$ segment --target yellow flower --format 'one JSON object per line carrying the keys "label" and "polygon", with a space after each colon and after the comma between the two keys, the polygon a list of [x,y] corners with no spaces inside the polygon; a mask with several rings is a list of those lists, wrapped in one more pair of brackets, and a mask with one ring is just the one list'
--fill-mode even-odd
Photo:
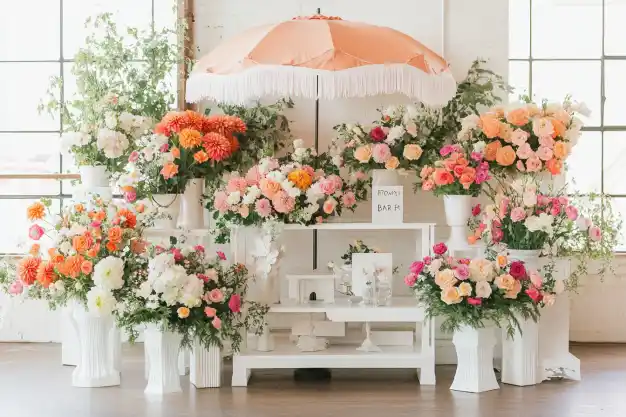
{"label": "yellow flower", "polygon": [[389,170],[394,170],[398,167],[400,163],[397,157],[393,156],[392,157],[388,159],[385,163],[385,168]]}
{"label": "yellow flower", "polygon": [[309,173],[308,173],[302,169],[296,169],[288,174],[288,180],[292,182],[296,187],[303,191],[307,190],[312,184],[312,179]]}
{"label": "yellow flower", "polygon": [[458,288],[459,290],[459,294],[462,296],[471,296],[472,292],[472,287],[469,283],[465,282],[464,282],[460,284]]}
{"label": "yellow flower", "polygon": [[454,276],[454,272],[450,269],[443,269],[445,270],[438,271],[435,276],[435,282],[440,288],[444,289],[448,287],[454,286],[458,281]]}
{"label": "yellow flower", "polygon": [[503,268],[507,265],[508,261],[507,256],[505,255],[498,255],[496,259],[497,264],[499,268]]}
{"label": "yellow flower", "polygon": [[462,300],[462,298],[457,287],[452,286],[443,289],[441,293],[441,300],[448,305],[460,303]]}
{"label": "yellow flower", "polygon": [[179,307],[177,310],[178,317],[182,319],[184,319],[188,317],[190,313],[190,312],[189,308],[185,307]]}

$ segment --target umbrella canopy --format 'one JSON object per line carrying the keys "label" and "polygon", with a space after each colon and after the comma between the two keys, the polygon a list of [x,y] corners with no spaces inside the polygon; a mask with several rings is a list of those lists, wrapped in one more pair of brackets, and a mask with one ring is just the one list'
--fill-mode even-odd
{"label": "umbrella canopy", "polygon": [[221,44],[198,61],[187,82],[187,101],[196,102],[205,99],[234,103],[241,103],[265,96],[279,96],[331,99],[346,97],[360,97],[384,94],[401,93],[431,106],[444,106],[456,93],[456,83],[444,59],[412,37],[391,28],[347,21],[334,17],[316,15],[253,28]]}

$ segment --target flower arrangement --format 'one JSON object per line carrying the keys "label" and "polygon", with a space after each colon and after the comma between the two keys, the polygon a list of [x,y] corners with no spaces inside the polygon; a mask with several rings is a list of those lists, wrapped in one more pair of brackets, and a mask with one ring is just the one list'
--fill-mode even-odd
{"label": "flower arrangement", "polygon": [[508,332],[512,337],[516,330],[520,329],[519,318],[537,320],[539,316],[539,307],[552,305],[555,300],[556,292],[563,290],[556,281],[542,277],[539,272],[528,268],[520,261],[510,261],[505,253],[500,253],[493,259],[471,259],[463,258],[457,259],[448,255],[446,244],[438,243],[433,247],[434,257],[429,256],[412,264],[408,275],[404,277],[405,284],[413,290],[419,302],[426,306],[426,313],[428,317],[444,316],[446,320],[441,324],[442,331],[451,332],[465,325],[480,329],[491,322],[501,325],[506,324]]}
{"label": "flower arrangement", "polygon": [[228,265],[224,253],[218,252],[214,259],[207,258],[203,245],[185,246],[174,240],[169,247],[151,246],[148,251],[149,262],[147,270],[134,281],[135,289],[125,302],[125,310],[119,314],[119,324],[129,332],[131,342],[135,340],[138,335],[136,328],[140,324],[153,323],[160,324],[182,335],[183,343],[188,346],[195,337],[205,346],[216,345],[222,347],[224,341],[229,341],[235,352],[239,350],[242,340],[242,330],[250,324],[257,325],[264,322],[263,318],[269,308],[246,300],[248,272],[243,264]]}
{"label": "flower arrangement", "polygon": [[244,175],[236,173],[228,179],[227,184],[216,191],[212,203],[209,208],[215,210],[214,218],[217,222],[218,236],[216,241],[223,244],[228,238],[229,225],[260,226],[267,222],[282,223],[294,223],[308,225],[322,222],[331,216],[340,215],[344,209],[354,210],[358,201],[364,200],[364,181],[358,180],[353,183],[347,183],[338,174],[338,168],[332,164],[330,156],[326,154],[317,156],[314,150],[304,147],[302,140],[295,140],[294,149],[290,156],[281,160],[269,157],[264,158]]}
{"label": "flower arrangement", "polygon": [[365,244],[362,240],[357,240],[352,244],[350,244],[348,250],[340,257],[344,261],[344,265],[352,265],[352,255],[355,253],[378,253],[378,249],[371,248]]}
{"label": "flower arrangement", "polygon": [[504,187],[493,199],[493,204],[489,205],[482,213],[479,207],[475,207],[472,214],[474,218],[470,222],[470,226],[474,233],[468,240],[471,245],[481,238],[485,240],[488,246],[503,244],[510,249],[523,250],[542,250],[549,254],[556,254],[560,246],[571,237],[574,230],[578,229],[584,236],[586,242],[600,242],[602,238],[602,230],[588,217],[583,216],[562,190],[554,192],[542,193],[538,191],[538,185],[532,176],[523,176]]}
{"label": "flower arrangement", "polygon": [[572,103],[567,97],[563,104],[543,102],[540,107],[531,101],[512,105],[508,109],[494,108],[481,115],[471,115],[462,120],[463,127],[458,136],[459,141],[471,141],[477,149],[484,149],[485,160],[489,162],[491,170],[498,174],[513,170],[532,173],[547,172],[555,176],[562,172],[564,161],[571,152],[572,147],[577,143],[583,124],[576,114],[589,115],[588,110],[584,104]]}
{"label": "flower arrangement", "polygon": [[439,152],[441,158],[437,160],[432,165],[426,165],[421,169],[419,183],[422,190],[431,191],[437,196],[446,195],[470,195],[476,197],[480,194],[484,183],[490,179],[489,165],[484,159],[483,151],[474,151],[468,148],[467,144],[444,145]]}
{"label": "flower arrangement", "polygon": [[[66,304],[70,299],[84,304],[92,314],[109,315],[117,311],[131,289],[129,283],[134,276],[141,275],[147,264],[144,255],[146,244],[142,236],[143,229],[150,224],[150,217],[144,215],[142,205],[118,205],[96,198],[84,204],[78,203],[65,208],[59,218],[53,220],[50,212],[51,200],[45,199],[28,207],[27,216],[33,223],[29,229],[29,237],[35,242],[30,250],[30,255],[20,260],[17,266],[17,278],[11,285],[9,291],[13,296],[25,292],[33,298],[46,299],[52,308]],[[52,239],[52,247],[43,253],[39,242],[44,235]]]}

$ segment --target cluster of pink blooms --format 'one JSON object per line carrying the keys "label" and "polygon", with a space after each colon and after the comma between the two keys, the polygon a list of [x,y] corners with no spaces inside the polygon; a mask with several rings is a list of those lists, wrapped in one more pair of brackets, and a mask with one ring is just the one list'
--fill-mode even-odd
{"label": "cluster of pink blooms", "polygon": [[489,170],[489,164],[484,161],[484,154],[481,152],[471,152],[468,159],[461,145],[445,145],[440,150],[440,154],[444,159],[435,162],[434,167],[427,165],[423,167],[420,173],[420,177],[422,182],[422,190],[429,191],[439,187],[453,184],[457,182],[461,185],[464,190],[469,190],[473,184],[479,185],[490,179]]}

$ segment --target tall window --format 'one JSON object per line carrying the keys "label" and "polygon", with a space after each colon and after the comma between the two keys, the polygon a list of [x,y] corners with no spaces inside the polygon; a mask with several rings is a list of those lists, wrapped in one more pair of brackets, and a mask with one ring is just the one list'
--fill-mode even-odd
{"label": "tall window", "polygon": [[[592,111],[592,116],[585,120],[584,133],[568,161],[568,180],[573,184],[570,191],[578,191],[583,193],[602,192],[612,196],[615,208],[626,218],[626,123],[626,110],[622,104],[622,99],[626,94],[626,0],[510,0],[509,81],[516,89],[515,100],[519,92],[527,93],[537,100],[561,101],[567,93],[578,101],[584,101]],[[626,239],[622,238],[622,249],[626,249]]]}
{"label": "tall window", "polygon": [[[64,82],[63,95],[68,96],[77,90],[71,76],[72,59],[87,35],[84,23],[87,18],[103,12],[113,12],[119,28],[127,26],[142,28],[173,26],[177,20],[173,6],[176,0],[32,0],[8,2],[4,7],[0,19],[0,54],[0,175],[5,175],[0,180],[0,254],[21,253],[25,249],[20,245],[27,241],[28,222],[25,215],[25,208],[35,200],[43,196],[53,198],[53,209],[58,211],[72,194],[71,177],[58,174],[76,171],[70,162],[59,154],[59,136],[63,127],[59,115],[53,118],[45,114],[38,114],[37,107],[47,88],[50,76],[62,76]],[[28,16],[28,23],[24,21],[23,16]]]}

